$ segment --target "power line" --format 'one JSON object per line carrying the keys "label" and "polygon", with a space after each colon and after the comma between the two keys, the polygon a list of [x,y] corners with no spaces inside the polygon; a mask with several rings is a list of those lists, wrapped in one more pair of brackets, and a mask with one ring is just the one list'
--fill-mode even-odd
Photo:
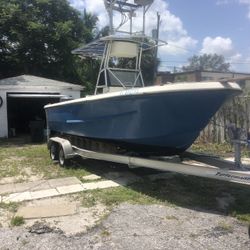
{"label": "power line", "polygon": [[186,48],[179,46],[171,44],[171,41],[169,44],[169,41],[167,45],[180,49],[188,52],[196,54],[196,53],[200,53],[198,52],[196,52],[192,50],[190,50]]}
{"label": "power line", "polygon": [[[169,60],[164,60],[159,62],[164,64],[165,63],[189,63],[189,61],[183,61],[171,60],[167,61]],[[239,62],[228,62],[231,64],[244,64],[248,65],[249,64],[250,66],[250,61],[243,61]]]}

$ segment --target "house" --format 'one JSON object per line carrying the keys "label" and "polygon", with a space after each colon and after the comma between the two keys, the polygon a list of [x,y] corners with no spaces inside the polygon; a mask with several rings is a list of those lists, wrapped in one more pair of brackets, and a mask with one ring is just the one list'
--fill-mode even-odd
{"label": "house", "polygon": [[84,87],[81,86],[65,82],[58,81],[45,78],[28,75],[20,75],[22,76],[13,77],[0,80],[0,138],[30,133],[30,122],[38,120],[43,121],[44,126],[45,128],[46,120],[45,113],[43,108],[46,104],[58,102],[63,99],[71,98],[72,99],[79,98]]}
{"label": "house", "polygon": [[[215,71],[195,70],[194,71],[178,72],[174,73],[164,72],[159,72],[157,75],[157,84],[164,84],[168,82],[193,82],[212,81],[218,81],[222,79],[229,78],[227,79],[236,78],[250,77],[250,73],[227,72]],[[250,80],[249,83],[250,85]]]}

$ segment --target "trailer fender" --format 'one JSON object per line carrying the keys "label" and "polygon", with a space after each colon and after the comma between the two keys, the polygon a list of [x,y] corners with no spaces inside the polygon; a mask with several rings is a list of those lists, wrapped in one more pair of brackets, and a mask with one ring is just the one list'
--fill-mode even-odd
{"label": "trailer fender", "polygon": [[75,154],[71,144],[70,141],[67,140],[59,137],[51,137],[48,142],[48,146],[49,150],[51,146],[53,143],[59,144],[57,145],[62,148],[64,153],[65,159],[69,159],[74,157],[77,154]]}

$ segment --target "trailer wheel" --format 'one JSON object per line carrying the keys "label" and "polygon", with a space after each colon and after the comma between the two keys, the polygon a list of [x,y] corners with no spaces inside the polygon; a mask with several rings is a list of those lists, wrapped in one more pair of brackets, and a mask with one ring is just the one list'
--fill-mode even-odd
{"label": "trailer wheel", "polygon": [[54,141],[52,144],[51,142],[50,149],[50,156],[51,160],[56,161],[57,161],[59,157],[58,146]]}
{"label": "trailer wheel", "polygon": [[66,167],[70,165],[70,160],[65,158],[65,156],[64,151],[62,147],[60,147],[59,152],[59,165],[62,167]]}

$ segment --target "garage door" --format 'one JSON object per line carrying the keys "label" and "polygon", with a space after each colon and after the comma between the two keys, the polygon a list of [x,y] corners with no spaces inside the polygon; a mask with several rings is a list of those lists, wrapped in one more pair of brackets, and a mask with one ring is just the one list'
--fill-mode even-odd
{"label": "garage door", "polygon": [[66,97],[56,93],[51,94],[47,93],[7,93],[7,105],[8,123],[9,135],[11,136],[15,135],[30,134],[30,122],[40,120],[46,127],[46,118],[44,108],[43,108],[46,104],[59,102],[61,97]]}

